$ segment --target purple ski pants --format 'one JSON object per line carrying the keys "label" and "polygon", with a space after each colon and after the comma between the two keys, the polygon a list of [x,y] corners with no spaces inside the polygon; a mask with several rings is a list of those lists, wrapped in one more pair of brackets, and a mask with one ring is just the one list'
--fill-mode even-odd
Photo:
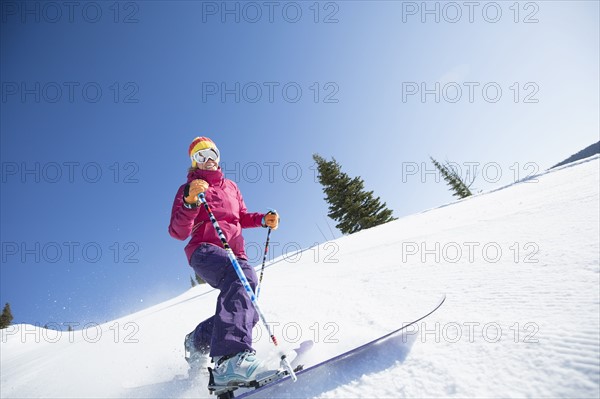
{"label": "purple ski pants", "polygon": [[[204,350],[210,348],[210,357],[229,355],[252,349],[252,330],[259,319],[258,315],[237,275],[225,250],[215,245],[203,243],[193,253],[191,259],[191,266],[197,275],[213,287],[219,290],[215,315],[200,323],[194,331],[194,344],[197,349]],[[244,260],[237,259],[253,290],[255,291],[258,279],[254,268]]]}

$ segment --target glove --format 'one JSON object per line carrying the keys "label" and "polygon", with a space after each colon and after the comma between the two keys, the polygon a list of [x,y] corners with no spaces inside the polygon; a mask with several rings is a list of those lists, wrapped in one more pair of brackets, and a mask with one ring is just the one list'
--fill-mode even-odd
{"label": "glove", "polygon": [[184,200],[187,204],[192,205],[196,205],[198,201],[198,195],[204,192],[208,189],[209,185],[207,182],[201,179],[196,179],[191,182],[185,186],[184,192],[183,197],[184,195]]}
{"label": "glove", "polygon": [[270,227],[271,229],[275,230],[278,228],[279,220],[279,215],[274,211],[269,211],[264,217],[264,221],[263,225],[266,227]]}

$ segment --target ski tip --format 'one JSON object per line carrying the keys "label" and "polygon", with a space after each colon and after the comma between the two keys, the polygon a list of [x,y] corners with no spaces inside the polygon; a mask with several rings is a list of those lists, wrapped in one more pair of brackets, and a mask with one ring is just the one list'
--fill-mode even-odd
{"label": "ski tip", "polygon": [[447,297],[446,293],[445,293],[441,295],[438,302],[439,302],[439,305],[443,304],[446,301]]}

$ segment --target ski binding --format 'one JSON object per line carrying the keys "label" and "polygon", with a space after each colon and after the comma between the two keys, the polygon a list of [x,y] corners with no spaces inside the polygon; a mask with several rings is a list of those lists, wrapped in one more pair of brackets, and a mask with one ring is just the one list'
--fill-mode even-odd
{"label": "ski binding", "polygon": [[[216,385],[214,382],[213,372],[212,368],[208,368],[210,376],[208,388],[211,394],[216,395],[220,399],[229,399],[234,398],[234,391],[240,388],[257,389],[266,385],[280,380],[283,378],[291,375],[288,370],[284,369],[274,370],[268,370],[259,374],[255,380],[247,382],[233,383],[229,385]],[[296,372],[302,370],[303,366],[299,366],[293,371]]]}

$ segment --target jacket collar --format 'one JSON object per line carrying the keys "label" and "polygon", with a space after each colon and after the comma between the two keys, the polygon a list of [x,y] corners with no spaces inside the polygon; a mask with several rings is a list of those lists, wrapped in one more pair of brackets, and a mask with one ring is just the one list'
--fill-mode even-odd
{"label": "jacket collar", "polygon": [[223,182],[224,178],[223,172],[220,167],[216,171],[209,170],[205,170],[197,169],[188,173],[187,178],[188,183],[196,179],[200,179],[204,180],[211,185],[219,185]]}

